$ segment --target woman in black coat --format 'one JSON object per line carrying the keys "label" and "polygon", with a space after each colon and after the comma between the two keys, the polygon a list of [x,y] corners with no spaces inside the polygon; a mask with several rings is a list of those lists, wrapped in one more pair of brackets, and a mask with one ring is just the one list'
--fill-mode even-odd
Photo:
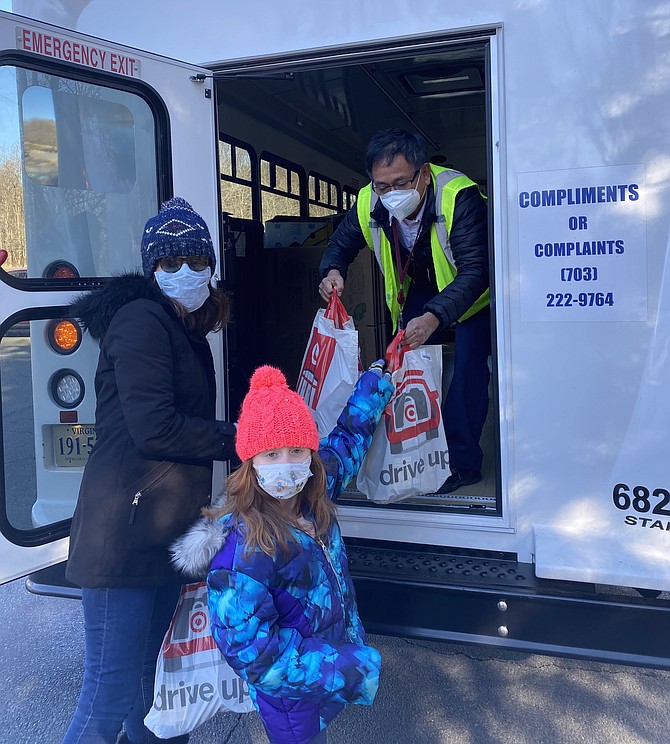
{"label": "woman in black coat", "polygon": [[[110,283],[83,296],[73,306],[73,313],[101,346],[95,380],[97,440],[85,469],[73,521],[66,576],[82,588],[85,629],[85,673],[78,705],[63,744],[96,742],[114,744],[118,741],[136,744],[159,741],[142,723],[151,706],[156,659],[178,598],[181,581],[170,565],[167,547],[197,519],[203,506],[210,504],[212,461],[229,459],[234,453],[234,424],[215,420],[216,383],[212,356],[205,334],[223,327],[230,311],[225,295],[209,285],[216,258],[209,230],[203,220],[184,199],[175,198],[163,204],[158,215],[146,222],[141,249],[144,274],[128,274],[114,278]],[[188,735],[168,740],[186,743]]]}

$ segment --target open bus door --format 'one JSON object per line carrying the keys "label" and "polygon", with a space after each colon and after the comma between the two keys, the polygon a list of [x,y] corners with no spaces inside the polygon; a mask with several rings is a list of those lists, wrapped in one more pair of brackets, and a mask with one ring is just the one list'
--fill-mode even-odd
{"label": "open bus door", "polygon": [[[67,313],[67,305],[77,293],[97,286],[119,273],[141,269],[139,246],[144,224],[172,194],[185,195],[206,220],[217,245],[219,233],[213,96],[204,79],[204,70],[0,12],[0,212],[2,216],[0,290],[0,581],[8,581],[66,560],[69,529],[83,469],[96,439],[94,376],[99,349]],[[223,378],[220,335],[212,341],[219,380]],[[76,594],[74,586],[64,593]]]}

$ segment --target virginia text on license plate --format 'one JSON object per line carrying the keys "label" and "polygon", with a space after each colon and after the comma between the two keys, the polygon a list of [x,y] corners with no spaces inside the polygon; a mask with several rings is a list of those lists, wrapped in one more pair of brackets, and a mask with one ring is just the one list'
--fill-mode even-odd
{"label": "virginia text on license plate", "polygon": [[59,424],[52,426],[52,434],[54,453],[54,462],[57,467],[83,467],[88,460],[90,451],[96,439],[95,427],[90,424],[63,425]]}

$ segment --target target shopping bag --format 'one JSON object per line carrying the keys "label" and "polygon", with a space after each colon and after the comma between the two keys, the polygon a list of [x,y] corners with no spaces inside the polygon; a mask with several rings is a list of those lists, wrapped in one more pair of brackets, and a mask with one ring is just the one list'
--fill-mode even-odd
{"label": "target shopping bag", "polygon": [[412,496],[435,492],[444,482],[450,473],[448,462],[448,452],[441,411],[442,367],[442,351],[440,345],[424,346],[412,351],[399,346],[405,331],[401,330],[387,350],[387,361],[392,372],[392,380],[396,388],[395,393],[385,410],[357,477],[357,488],[371,500],[380,503],[396,502]]}
{"label": "target shopping bag", "polygon": [[320,437],[328,435],[336,425],[337,419],[345,406],[358,378],[360,369],[358,339],[358,334],[353,321],[346,311],[337,293],[333,292],[327,307],[318,311],[314,320],[309,341],[303,359],[296,389],[306,403],[314,417]]}
{"label": "target shopping bag", "polygon": [[236,712],[250,712],[253,707],[246,682],[240,679],[225,660],[211,635],[205,582],[184,585],[157,662],[154,690],[154,702],[145,719],[145,725],[160,738],[169,738],[190,732],[210,718],[222,708]]}

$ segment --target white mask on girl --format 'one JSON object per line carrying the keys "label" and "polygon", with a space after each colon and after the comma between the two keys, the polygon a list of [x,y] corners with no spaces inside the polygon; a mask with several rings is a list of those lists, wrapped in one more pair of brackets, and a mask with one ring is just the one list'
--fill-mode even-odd
{"label": "white mask on girl", "polygon": [[201,271],[193,271],[185,261],[177,272],[155,271],[154,276],[162,292],[166,295],[180,304],[190,313],[200,308],[208,298],[210,293],[211,268]]}
{"label": "white mask on girl", "polygon": [[261,465],[253,465],[259,486],[269,495],[279,500],[287,500],[298,494],[304,487],[312,473],[310,469],[311,461],[311,456],[298,463],[284,463]]}

